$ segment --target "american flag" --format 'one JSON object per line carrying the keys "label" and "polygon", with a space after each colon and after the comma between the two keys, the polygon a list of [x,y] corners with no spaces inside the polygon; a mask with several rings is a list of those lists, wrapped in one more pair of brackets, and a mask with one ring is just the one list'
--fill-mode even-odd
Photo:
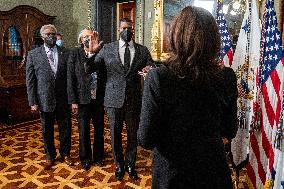
{"label": "american flag", "polygon": [[219,30],[221,37],[221,42],[222,46],[221,48],[220,57],[224,66],[229,67],[232,65],[233,57],[232,43],[231,40],[228,30],[228,28],[223,11],[223,2],[222,4],[221,0],[218,0],[217,11],[217,15],[216,19]]}
{"label": "american flag", "polygon": [[[258,97],[254,105],[254,112],[261,116],[256,116],[255,123],[259,122],[259,131],[250,132],[250,147],[249,162],[247,168],[248,177],[249,177],[250,188],[258,189],[267,188],[280,189],[280,183],[273,183],[276,176],[279,177],[279,173],[283,171],[283,162],[279,167],[279,157],[283,156],[283,152],[279,152],[274,146],[274,142],[281,111],[282,94],[283,88],[284,64],[284,60],[280,33],[277,27],[277,19],[274,7],[274,0],[266,0],[265,12],[263,18],[263,22],[261,46],[261,55],[257,81],[258,89],[256,94]],[[276,178],[281,181],[283,179]]]}

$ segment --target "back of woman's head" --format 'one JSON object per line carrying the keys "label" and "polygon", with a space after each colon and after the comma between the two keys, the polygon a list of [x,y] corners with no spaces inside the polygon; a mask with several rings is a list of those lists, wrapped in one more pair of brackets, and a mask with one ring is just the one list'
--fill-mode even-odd
{"label": "back of woman's head", "polygon": [[181,11],[174,19],[172,23],[169,39],[170,48],[171,52],[171,56],[167,63],[169,68],[179,77],[184,78],[184,77],[189,78],[192,80],[199,81],[206,80],[213,77],[218,73],[220,69],[218,61],[218,57],[220,48],[220,36],[216,22],[214,18],[211,13],[204,9],[198,7],[188,6]]}

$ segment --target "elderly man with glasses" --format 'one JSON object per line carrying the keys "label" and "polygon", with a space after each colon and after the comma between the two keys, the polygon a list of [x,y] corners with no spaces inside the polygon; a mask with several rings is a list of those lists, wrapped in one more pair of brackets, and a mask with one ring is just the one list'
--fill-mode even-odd
{"label": "elderly man with glasses", "polygon": [[[97,166],[103,166],[104,152],[104,108],[103,103],[105,91],[106,73],[105,67],[103,66],[95,72],[88,74],[85,72],[83,63],[86,61],[88,55],[89,41],[94,32],[91,28],[86,28],[81,31],[78,37],[78,41],[79,47],[74,48],[70,54],[67,69],[67,80],[68,100],[71,105],[72,103],[72,112],[77,115],[79,135],[79,156],[82,168],[88,171],[91,167],[93,161]],[[91,119],[94,130],[93,151],[91,147],[90,128]]]}
{"label": "elderly man with glasses", "polygon": [[41,46],[32,50],[28,53],[26,69],[26,81],[29,105],[32,112],[40,111],[40,116],[43,136],[44,148],[47,160],[43,169],[48,170],[55,164],[56,154],[56,150],[54,142],[54,123],[57,122],[59,132],[60,148],[59,150],[61,161],[66,163],[68,165],[72,165],[73,163],[70,157],[71,141],[71,113],[67,98],[67,64],[68,54],[67,50],[57,46],[56,43],[56,35],[57,31],[55,27],[51,24],[42,26],[40,31],[44,44]]}

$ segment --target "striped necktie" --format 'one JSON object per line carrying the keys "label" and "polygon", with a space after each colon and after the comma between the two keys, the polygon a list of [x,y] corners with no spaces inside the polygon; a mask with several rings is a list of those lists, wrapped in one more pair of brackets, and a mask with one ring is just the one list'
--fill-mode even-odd
{"label": "striped necktie", "polygon": [[55,63],[54,56],[54,49],[53,48],[49,48],[49,50],[47,54],[48,60],[50,64],[51,68],[55,75],[56,71]]}

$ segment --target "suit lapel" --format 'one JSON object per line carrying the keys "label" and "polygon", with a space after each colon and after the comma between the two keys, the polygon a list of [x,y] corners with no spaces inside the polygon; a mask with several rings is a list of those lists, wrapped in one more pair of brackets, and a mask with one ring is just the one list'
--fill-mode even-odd
{"label": "suit lapel", "polygon": [[113,49],[115,49],[114,56],[115,54],[115,58],[117,61],[115,62],[119,63],[116,65],[118,66],[120,70],[124,72],[124,65],[122,63],[119,52],[119,41],[115,41]]}
{"label": "suit lapel", "polygon": [[47,56],[45,49],[45,48],[42,44],[41,49],[41,53],[42,59],[45,61],[43,62],[49,65],[48,59]]}
{"label": "suit lapel", "polygon": [[139,46],[135,43],[134,44],[135,51],[132,63],[130,66],[129,70],[127,72],[127,76],[129,74],[132,69],[134,69],[137,64],[138,59],[140,56],[140,50]]}

